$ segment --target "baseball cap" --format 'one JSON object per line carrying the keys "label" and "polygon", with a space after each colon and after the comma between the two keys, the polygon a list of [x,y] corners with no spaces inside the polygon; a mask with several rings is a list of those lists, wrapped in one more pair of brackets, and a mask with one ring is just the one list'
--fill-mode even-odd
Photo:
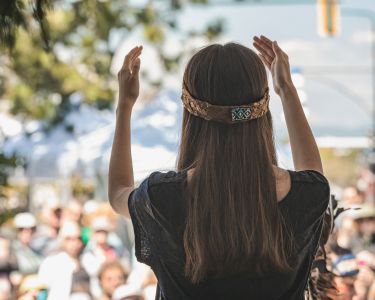
{"label": "baseball cap", "polygon": [[338,256],[336,260],[335,261],[334,260],[332,265],[333,269],[333,273],[341,277],[349,277],[357,275],[359,271],[358,264],[356,260],[356,258],[353,254],[349,253],[344,255]]}

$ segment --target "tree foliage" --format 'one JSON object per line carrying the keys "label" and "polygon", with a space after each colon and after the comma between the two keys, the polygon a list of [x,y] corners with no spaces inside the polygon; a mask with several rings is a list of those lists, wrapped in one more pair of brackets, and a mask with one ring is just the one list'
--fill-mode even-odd
{"label": "tree foliage", "polygon": [[17,166],[23,164],[22,160],[21,160],[14,155],[10,157],[5,156],[4,154],[0,152],[0,226],[17,213],[21,210],[26,208],[26,201],[20,201],[21,205],[16,208],[9,207],[9,200],[12,189],[8,181],[9,175],[10,170],[14,170]]}
{"label": "tree foliage", "polygon": [[[0,56],[0,98],[11,101],[12,112],[26,117],[46,120],[52,125],[60,122],[71,108],[74,100],[84,101],[101,108],[111,107],[115,98],[116,79],[110,72],[110,65],[117,45],[113,42],[115,34],[126,38],[136,26],[141,26],[146,39],[156,45],[162,45],[165,39],[165,28],[178,31],[176,19],[178,12],[183,6],[181,0],[161,1],[150,1],[142,7],[131,5],[125,0],[59,0],[52,3],[48,0],[7,0],[0,3],[0,44],[3,50]],[[223,25],[220,20],[209,25],[200,33],[212,39],[221,33]],[[161,60],[168,73],[178,61],[180,57],[168,58],[162,53],[162,47],[157,47]],[[206,0],[191,0],[192,3],[206,3]]]}
{"label": "tree foliage", "polygon": [[22,27],[26,30],[29,30],[30,20],[30,15],[38,23],[41,36],[44,42],[44,46],[48,49],[48,43],[49,39],[48,32],[48,26],[46,20],[46,12],[50,7],[51,9],[50,0],[34,0],[27,3],[21,0],[8,0],[0,2],[0,41],[5,47],[13,48],[16,40],[17,31],[18,27]]}

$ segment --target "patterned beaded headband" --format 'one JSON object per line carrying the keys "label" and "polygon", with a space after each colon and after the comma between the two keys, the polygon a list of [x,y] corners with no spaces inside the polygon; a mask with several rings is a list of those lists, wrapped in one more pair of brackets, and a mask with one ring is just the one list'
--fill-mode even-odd
{"label": "patterned beaded headband", "polygon": [[237,106],[227,106],[213,105],[207,102],[196,99],[188,92],[187,88],[183,85],[181,98],[185,108],[192,114],[205,120],[231,124],[247,121],[258,118],[262,117],[268,110],[269,98],[270,100],[268,87],[263,97],[259,100],[250,104]]}

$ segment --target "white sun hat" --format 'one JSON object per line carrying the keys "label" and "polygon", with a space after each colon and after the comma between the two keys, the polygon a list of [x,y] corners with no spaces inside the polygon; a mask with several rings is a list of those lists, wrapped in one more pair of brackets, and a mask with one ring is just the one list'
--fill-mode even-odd
{"label": "white sun hat", "polygon": [[16,228],[32,228],[36,226],[36,220],[34,216],[31,213],[27,212],[23,212],[25,213],[20,213],[15,216],[14,220],[14,224]]}
{"label": "white sun hat", "polygon": [[104,217],[99,217],[95,219],[94,219],[91,225],[91,228],[95,231],[99,231],[101,230],[109,232],[112,230],[112,227],[110,222],[108,218]]}

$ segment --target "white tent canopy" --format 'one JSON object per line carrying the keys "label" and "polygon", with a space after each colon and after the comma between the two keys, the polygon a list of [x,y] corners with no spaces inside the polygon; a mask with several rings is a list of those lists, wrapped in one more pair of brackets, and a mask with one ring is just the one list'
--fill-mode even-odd
{"label": "white tent canopy", "polygon": [[30,133],[25,130],[20,134],[5,141],[3,148],[4,152],[9,155],[15,153],[25,158],[27,165],[27,175],[35,179],[42,178],[49,178],[54,179],[68,176],[75,172],[90,172],[90,159],[100,156],[100,152],[95,153],[95,146],[103,142],[99,135],[93,136],[96,131],[109,134],[112,126],[111,125],[113,114],[107,111],[102,112],[83,104],[77,111],[71,112],[63,122],[49,131],[43,130],[43,126],[39,123],[35,130]]}
{"label": "white tent canopy", "polygon": [[[14,153],[25,158],[27,163],[27,175],[36,180],[49,178],[53,180],[60,178],[66,178],[74,173],[78,173],[85,177],[93,177],[99,174],[107,175],[111,149],[115,126],[115,114],[109,110],[101,111],[89,106],[82,104],[79,109],[68,114],[63,122],[48,132],[43,131],[40,125],[33,133],[26,133],[26,129],[16,136],[8,138],[4,143],[3,148],[5,154],[10,155]],[[177,92],[166,91],[160,94],[152,103],[142,110],[135,112],[132,122],[132,149],[135,175],[135,179],[138,181],[145,177],[149,172],[162,169],[170,169],[174,167],[177,147],[181,108],[177,104]]]}
{"label": "white tent canopy", "polygon": [[[43,180],[53,180],[67,179],[73,174],[78,174],[86,178],[101,178],[104,183],[108,174],[108,168],[115,126],[115,113],[107,110],[101,111],[89,106],[82,104],[77,110],[69,113],[63,122],[48,132],[43,131],[41,126],[36,126],[37,130],[27,135],[25,131],[5,141],[3,149],[6,154],[16,153],[27,160],[27,176],[34,181]],[[179,93],[173,90],[164,90],[150,103],[141,110],[135,110],[132,120],[132,145],[133,165],[135,180],[139,182],[153,171],[174,169],[177,154],[182,115],[182,107]],[[292,168],[290,151],[288,147],[282,146],[278,148],[278,155],[281,165],[288,168]]]}

